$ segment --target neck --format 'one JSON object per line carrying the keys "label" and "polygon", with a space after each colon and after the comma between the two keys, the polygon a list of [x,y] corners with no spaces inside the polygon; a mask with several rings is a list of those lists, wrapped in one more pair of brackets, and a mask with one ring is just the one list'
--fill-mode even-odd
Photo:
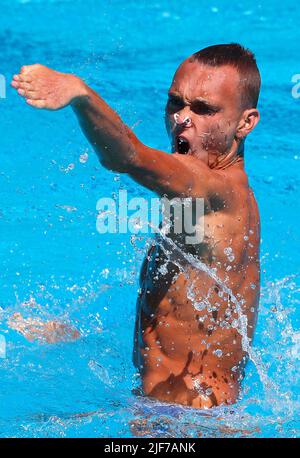
{"label": "neck", "polygon": [[219,169],[223,170],[234,165],[238,164],[244,167],[244,142],[238,143],[234,141],[232,147],[226,153],[222,154],[216,154],[214,153],[210,161],[210,154],[208,157],[208,164],[210,168],[215,169]]}

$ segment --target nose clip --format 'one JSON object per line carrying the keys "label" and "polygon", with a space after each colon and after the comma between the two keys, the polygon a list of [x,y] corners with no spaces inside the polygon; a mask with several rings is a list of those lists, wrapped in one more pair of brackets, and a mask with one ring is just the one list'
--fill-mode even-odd
{"label": "nose clip", "polygon": [[187,116],[182,120],[181,119],[179,114],[177,113],[175,113],[174,116],[174,120],[177,125],[184,125],[186,127],[190,127],[191,125],[191,118]]}

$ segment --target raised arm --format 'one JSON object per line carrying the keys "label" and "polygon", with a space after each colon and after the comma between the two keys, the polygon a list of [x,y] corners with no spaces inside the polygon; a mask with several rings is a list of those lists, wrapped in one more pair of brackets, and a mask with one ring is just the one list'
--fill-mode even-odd
{"label": "raised arm", "polygon": [[193,182],[193,175],[180,159],[164,152],[148,147],[140,141],[120,118],[115,111],[111,109],[101,97],[90,88],[81,82],[83,95],[74,99],[70,104],[77,116],[82,129],[88,139],[96,151],[102,165],[110,170],[127,173],[138,182],[161,195],[177,196],[186,194],[188,189],[192,190],[195,186]]}
{"label": "raised arm", "polygon": [[213,171],[201,161],[193,157],[176,154],[171,155],[144,145],[122,121],[115,111],[95,92],[90,88],[79,78],[74,75],[60,73],[41,65],[38,64],[22,67],[21,72],[13,78],[12,85],[27,102],[31,106],[42,109],[57,110],[70,105],[78,117],[82,130],[96,151],[103,166],[111,170],[128,174],[141,184],[161,195],[172,197],[200,196],[205,198],[210,191],[217,191],[223,187],[224,178],[219,174]]}

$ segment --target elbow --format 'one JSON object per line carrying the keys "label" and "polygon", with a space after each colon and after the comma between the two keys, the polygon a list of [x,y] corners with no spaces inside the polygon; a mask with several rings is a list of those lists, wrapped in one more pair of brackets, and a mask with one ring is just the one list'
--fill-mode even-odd
{"label": "elbow", "polygon": [[144,147],[136,138],[131,135],[130,136],[131,132],[126,132],[126,141],[115,142],[115,144],[111,145],[103,149],[99,155],[99,150],[97,151],[101,165],[107,169],[119,173],[130,173],[134,170],[139,167],[139,160],[141,147]]}
{"label": "elbow", "polygon": [[106,169],[110,171],[117,172],[117,173],[119,172],[120,174],[120,167],[118,167],[118,164],[113,163],[113,161],[104,158],[100,158],[99,160],[101,165]]}

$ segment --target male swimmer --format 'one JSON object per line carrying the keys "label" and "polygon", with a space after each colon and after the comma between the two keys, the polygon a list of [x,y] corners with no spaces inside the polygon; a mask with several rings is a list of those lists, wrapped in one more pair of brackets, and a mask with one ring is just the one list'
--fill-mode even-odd
{"label": "male swimmer", "polygon": [[[177,69],[170,88],[166,108],[166,124],[172,143],[172,155],[144,145],[124,123],[112,108],[77,76],[57,72],[39,64],[22,67],[21,72],[13,77],[12,85],[30,106],[54,111],[70,105],[76,115],[83,131],[98,155],[101,163],[105,168],[120,173],[126,173],[139,183],[161,196],[169,198],[204,198],[204,237],[198,245],[182,244],[182,237],[178,234],[178,243],[185,253],[191,254],[208,267],[232,291],[232,295],[223,291],[220,283],[188,262],[176,259],[176,249],[168,258],[162,241],[158,238],[147,254],[141,272],[134,341],[134,362],[141,374],[143,393],[159,400],[203,408],[234,403],[238,397],[247,356],[242,346],[242,338],[237,328],[238,315],[233,295],[238,299],[248,323],[248,338],[252,341],[257,314],[260,284],[259,252],[260,236],[259,212],[244,169],[244,141],[259,121],[257,105],[260,88],[260,76],[254,56],[250,51],[237,44],[222,44],[203,49],[185,60]],[[175,234],[172,241],[177,242]]]}

